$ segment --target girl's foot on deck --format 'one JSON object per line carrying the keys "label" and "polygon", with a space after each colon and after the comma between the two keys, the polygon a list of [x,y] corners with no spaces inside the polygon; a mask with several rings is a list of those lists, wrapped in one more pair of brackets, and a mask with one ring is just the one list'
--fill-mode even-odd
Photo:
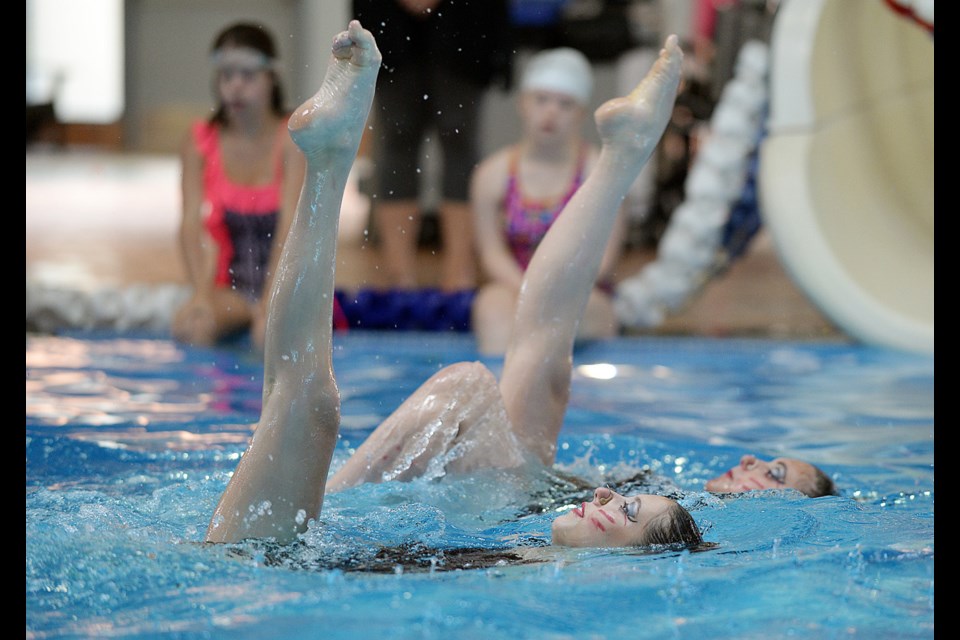
{"label": "girl's foot on deck", "polygon": [[642,167],[658,143],[670,119],[680,82],[683,54],[678,44],[677,36],[672,35],[667,38],[656,62],[638,86],[626,96],[612,99],[600,106],[595,113],[595,121],[605,150],[623,152],[625,157],[636,161]]}
{"label": "girl's foot on deck", "polygon": [[311,155],[326,149],[351,148],[356,152],[372,102],[376,81],[382,58],[373,35],[362,27],[359,21],[352,19],[347,29],[335,36],[332,46],[332,57],[324,79],[317,93],[294,110],[287,124],[293,140],[310,160]]}

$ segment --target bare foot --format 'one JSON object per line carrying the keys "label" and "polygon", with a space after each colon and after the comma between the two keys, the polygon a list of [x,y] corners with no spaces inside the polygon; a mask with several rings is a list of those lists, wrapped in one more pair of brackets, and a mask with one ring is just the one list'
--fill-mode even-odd
{"label": "bare foot", "polygon": [[373,35],[362,27],[359,21],[353,19],[346,30],[335,36],[332,46],[332,56],[321,86],[313,97],[307,100],[293,112],[288,122],[288,128],[292,138],[308,158],[325,149],[339,149],[358,146],[365,122],[371,106],[382,56],[378,49]]}
{"label": "bare foot", "polygon": [[638,86],[626,96],[612,99],[600,106],[595,113],[597,128],[605,149],[625,152],[630,157],[645,163],[660,139],[671,116],[680,80],[683,54],[678,44],[677,36],[672,35],[667,38],[656,62]]}

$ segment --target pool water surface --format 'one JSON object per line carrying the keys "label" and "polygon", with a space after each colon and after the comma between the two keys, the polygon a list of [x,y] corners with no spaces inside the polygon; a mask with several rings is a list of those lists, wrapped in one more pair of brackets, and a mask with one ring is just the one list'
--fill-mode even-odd
{"label": "pool water surface", "polygon": [[[154,335],[26,335],[26,637],[339,638],[849,638],[932,638],[934,634],[934,358],[842,343],[654,337],[622,338],[577,349],[571,403],[561,435],[556,470],[599,486],[647,471],[676,493],[715,548],[701,552],[543,548],[545,561],[443,571],[442,550],[545,544],[556,511],[572,507],[563,495],[532,510],[530,485],[503,473],[366,485],[326,497],[323,512],[295,550],[278,559],[268,546],[204,546],[203,532],[259,417],[263,367],[242,342],[215,349],[190,349]],[[424,379],[446,363],[480,359],[470,335],[352,332],[334,337],[334,362],[343,401],[343,424],[333,469]],[[716,497],[702,490],[703,482],[735,464],[743,453],[803,458],[825,469],[838,484],[840,496],[811,499],[789,490]],[[372,550],[406,545],[439,550],[433,568],[390,567],[378,572],[351,570],[349,560]],[[485,359],[496,373],[502,361]]]}

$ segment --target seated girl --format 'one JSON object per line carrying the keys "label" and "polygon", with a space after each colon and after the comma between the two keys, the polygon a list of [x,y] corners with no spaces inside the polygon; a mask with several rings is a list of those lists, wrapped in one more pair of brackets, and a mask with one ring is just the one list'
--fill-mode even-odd
{"label": "seated girl", "polygon": [[[473,302],[471,323],[481,354],[502,356],[508,344],[523,275],[538,245],[565,205],[595,166],[600,150],[582,135],[583,124],[587,116],[593,81],[591,65],[584,55],[572,48],[557,48],[536,53],[527,63],[521,79],[517,107],[522,125],[522,136],[519,141],[494,152],[479,164],[472,175],[470,195],[478,254],[484,281]],[[578,329],[578,337],[591,339],[616,336],[619,327],[612,301],[612,275],[622,253],[625,233],[624,217],[619,216],[610,232],[595,288],[591,292]]]}

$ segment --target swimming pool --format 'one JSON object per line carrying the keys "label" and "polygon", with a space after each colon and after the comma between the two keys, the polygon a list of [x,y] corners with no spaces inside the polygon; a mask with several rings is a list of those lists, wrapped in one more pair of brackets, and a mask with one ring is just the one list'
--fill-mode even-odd
{"label": "swimming pool", "polygon": [[[642,553],[635,550],[561,550],[549,562],[455,571],[350,572],[335,560],[381,545],[420,543],[435,548],[498,547],[511,542],[549,538],[550,513],[516,514],[529,501],[515,483],[498,475],[362,486],[327,498],[319,527],[309,530],[296,561],[271,562],[262,549],[251,545],[243,555],[200,544],[212,510],[244,449],[259,411],[263,367],[238,344],[216,349],[186,349],[168,340],[144,335],[26,336],[26,637],[382,638],[686,638],[929,638],[934,636],[934,358],[839,343],[687,338],[623,338],[578,349],[571,405],[562,434],[557,468],[603,484],[648,468],[682,490],[682,499],[717,549],[698,553]],[[353,332],[335,337],[335,365],[343,398],[342,438],[333,468],[421,381],[443,364],[477,357],[470,335]],[[701,491],[704,480],[729,467],[745,452],[802,457],[818,464],[834,477],[843,495],[812,500],[788,491],[720,498]]]}

